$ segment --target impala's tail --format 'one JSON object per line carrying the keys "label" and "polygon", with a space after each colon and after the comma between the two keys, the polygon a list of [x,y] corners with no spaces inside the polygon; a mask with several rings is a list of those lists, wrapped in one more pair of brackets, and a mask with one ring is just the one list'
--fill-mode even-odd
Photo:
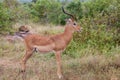
{"label": "impala's tail", "polygon": [[76,19],[72,14],[68,13],[65,11],[63,5],[62,7],[62,11],[66,14],[70,16],[71,16],[72,20],[75,20]]}

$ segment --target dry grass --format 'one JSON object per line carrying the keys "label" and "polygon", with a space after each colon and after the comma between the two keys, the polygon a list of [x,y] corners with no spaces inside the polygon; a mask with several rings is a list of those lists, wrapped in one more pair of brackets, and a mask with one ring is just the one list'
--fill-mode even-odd
{"label": "dry grass", "polygon": [[[111,57],[107,57],[103,55],[93,55],[85,56],[81,58],[78,58],[74,59],[66,55],[63,55],[62,58],[62,62],[64,78],[63,80],[120,80],[120,57],[119,50],[116,52],[118,53]],[[0,39],[0,80],[23,80],[22,78],[22,74],[20,74],[18,75],[20,69],[20,65],[19,62],[25,52],[25,48],[23,42],[16,41],[15,43],[11,43],[7,42],[4,36],[1,36]],[[32,57],[28,60],[27,64],[26,79],[24,80],[59,80],[56,74],[56,64],[54,56],[50,57],[52,56],[50,55],[54,53],[48,54],[44,54],[34,53]],[[38,29],[38,28],[34,30],[39,30],[35,32],[37,32],[39,33],[40,28]],[[53,30],[60,31],[55,28],[52,29]],[[44,28],[42,28],[42,30],[48,30]],[[63,28],[58,28],[61,30],[63,30]],[[52,28],[48,29],[50,30]],[[116,51],[114,51],[115,54]]]}
{"label": "dry grass", "polygon": [[[36,23],[32,24],[34,23],[30,23],[25,25],[31,30],[31,32],[35,33],[46,34],[44,35],[49,34],[53,34],[61,32],[63,32],[64,28],[63,26],[59,26],[47,25],[35,24]],[[16,31],[21,25],[22,24],[17,23],[13,26]]]}

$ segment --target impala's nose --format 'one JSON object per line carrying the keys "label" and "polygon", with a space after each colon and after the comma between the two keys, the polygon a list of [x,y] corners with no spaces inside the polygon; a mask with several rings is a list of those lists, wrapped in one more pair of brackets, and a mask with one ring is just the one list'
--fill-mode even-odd
{"label": "impala's nose", "polygon": [[80,30],[80,32],[84,29],[81,27]]}

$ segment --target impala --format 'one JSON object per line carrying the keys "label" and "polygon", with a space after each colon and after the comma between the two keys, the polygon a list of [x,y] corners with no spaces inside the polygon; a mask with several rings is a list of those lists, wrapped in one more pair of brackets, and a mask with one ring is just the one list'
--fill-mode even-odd
{"label": "impala", "polygon": [[63,33],[58,34],[49,36],[48,38],[48,36],[44,36],[36,34],[32,34],[28,32],[30,31],[24,26],[23,26],[19,28],[19,32],[17,32],[17,35],[23,38],[25,42],[26,46],[26,52],[24,56],[21,61],[22,72],[25,72],[26,68],[26,63],[28,59],[32,56],[33,52],[37,51],[40,52],[46,53],[47,52],[51,52],[51,51],[55,53],[56,60],[57,64],[57,74],[59,78],[59,79],[63,77],[62,75],[61,66],[61,54],[65,49],[70,42],[72,38],[74,32],[76,31],[80,31],[81,29],[81,28],[75,21],[75,20],[74,16],[66,12],[62,6],[62,8],[63,12],[71,17],[72,18],[69,18],[66,22],[65,29]]}

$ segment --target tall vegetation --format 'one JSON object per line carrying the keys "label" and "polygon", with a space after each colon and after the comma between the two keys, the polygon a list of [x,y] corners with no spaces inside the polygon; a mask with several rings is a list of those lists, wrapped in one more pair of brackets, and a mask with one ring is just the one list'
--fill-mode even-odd
{"label": "tall vegetation", "polygon": [[6,31],[7,33],[10,32],[10,33],[13,32],[12,28],[13,30],[12,25],[16,22],[17,22],[21,20],[22,22],[23,19],[30,18],[30,14],[28,13],[30,13],[28,8],[29,7],[20,3],[16,0],[2,0],[4,1],[0,2],[0,33],[5,34]]}
{"label": "tall vegetation", "polygon": [[36,23],[37,22],[45,23],[43,22],[47,23],[51,23],[51,22],[55,24],[56,23],[58,23],[60,19],[59,18],[61,11],[60,9],[61,5],[60,7],[60,2],[59,2],[56,0],[37,0],[36,3],[32,3],[31,10],[32,8],[31,13],[33,15],[33,19]]}
{"label": "tall vegetation", "polygon": [[82,3],[82,14],[83,14],[81,19],[79,19],[79,21],[84,30],[83,29],[82,33],[77,33],[75,34],[72,42],[69,46],[65,52],[66,54],[68,53],[74,57],[76,57],[84,55],[88,55],[88,53],[93,54],[100,53],[98,54],[114,55],[111,51],[118,46],[120,46],[120,9],[119,11],[120,7],[119,0],[93,0],[86,2]]}

